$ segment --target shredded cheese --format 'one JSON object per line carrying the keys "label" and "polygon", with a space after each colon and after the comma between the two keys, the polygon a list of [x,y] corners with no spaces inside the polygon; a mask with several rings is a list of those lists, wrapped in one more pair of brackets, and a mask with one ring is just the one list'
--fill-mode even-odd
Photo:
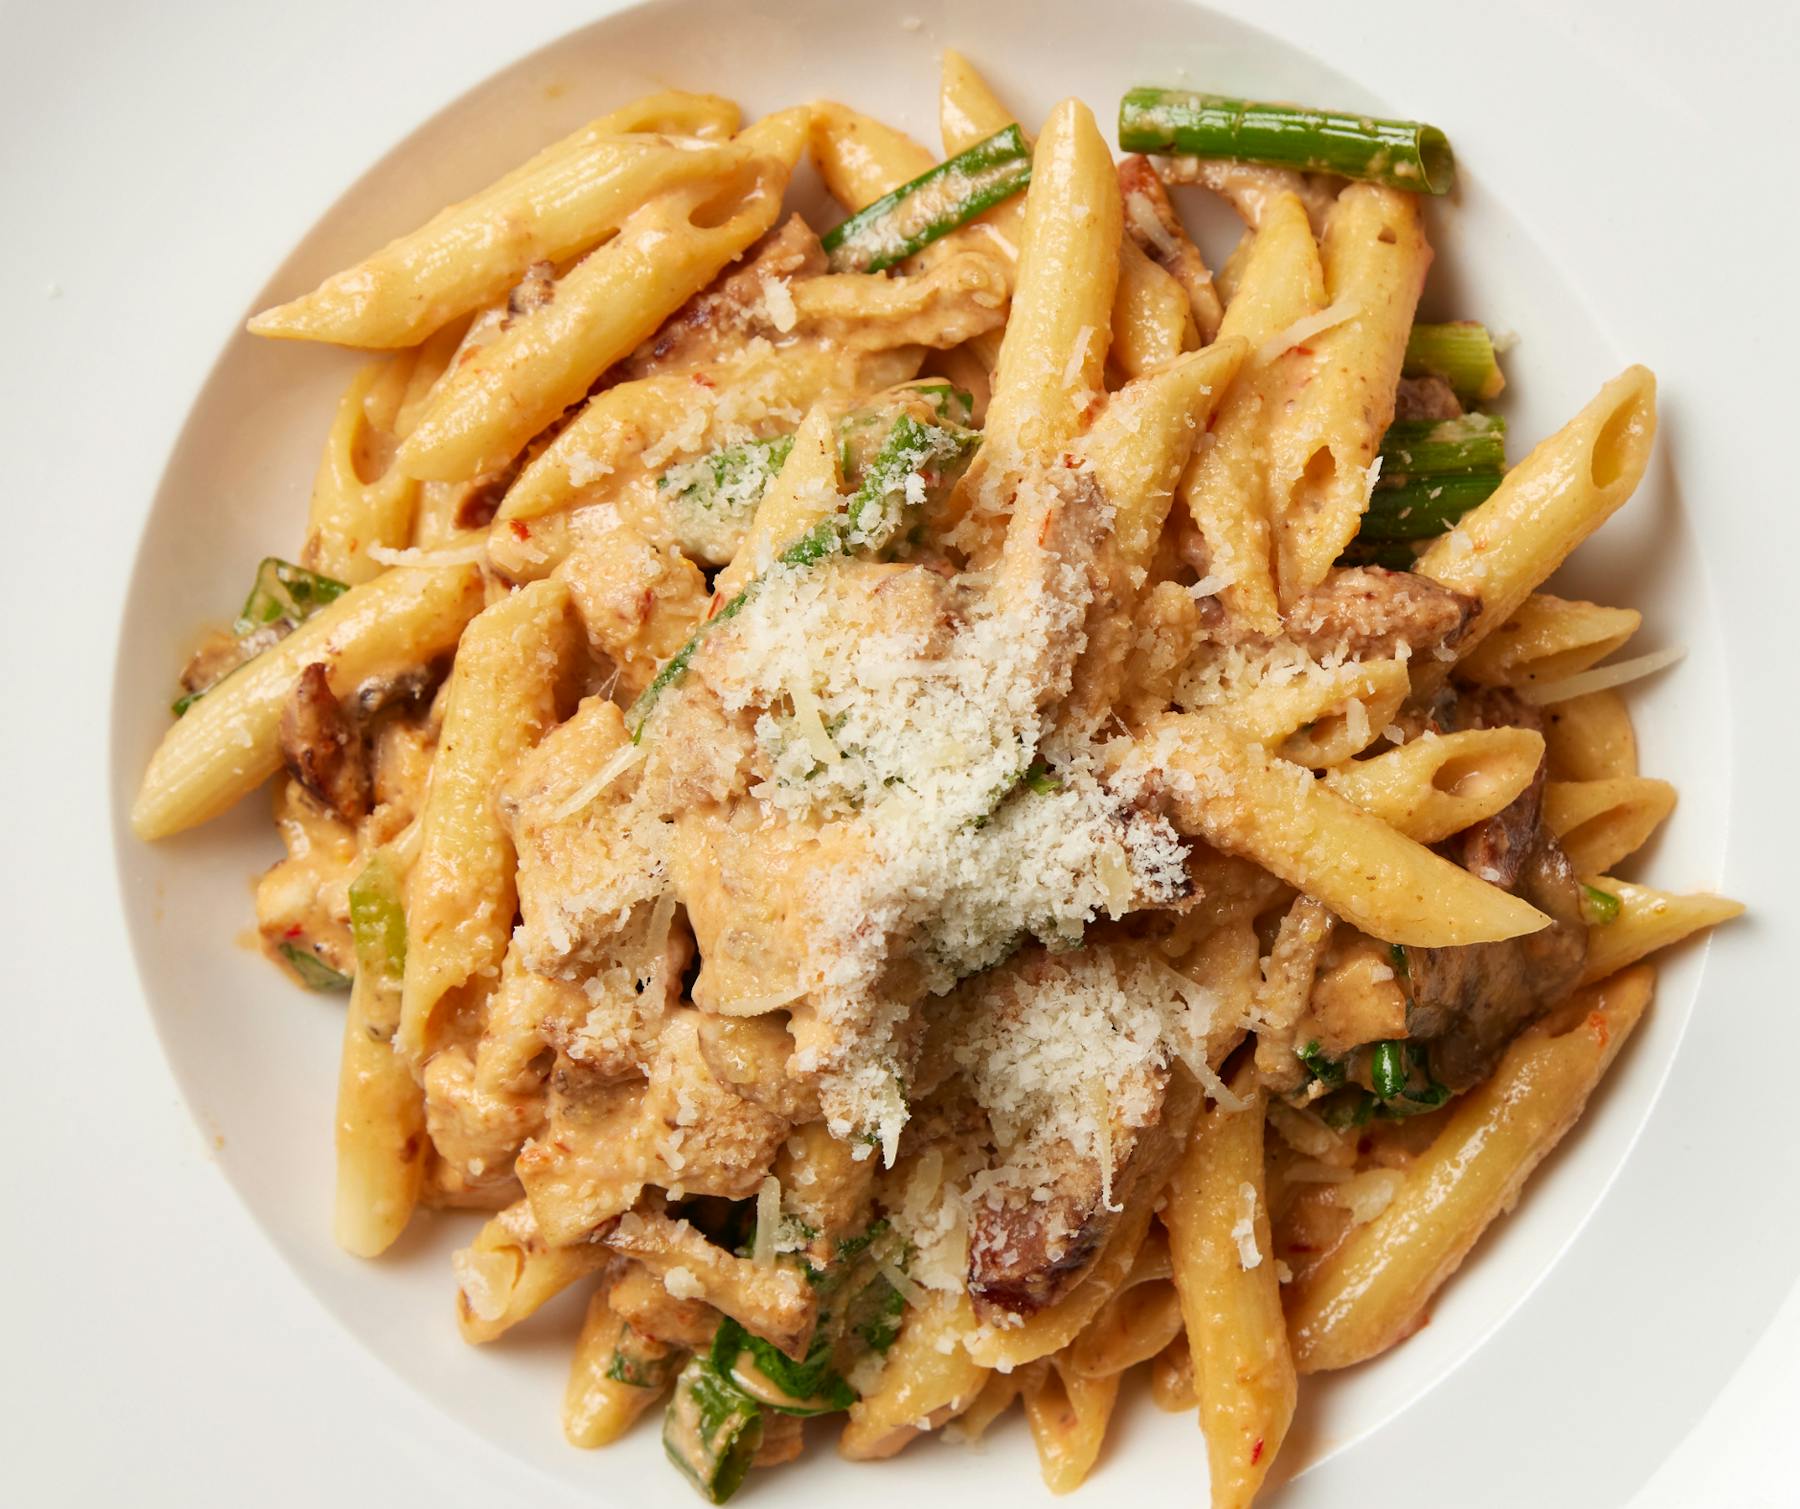
{"label": "shredded cheese", "polygon": [[1255,360],[1258,365],[1266,365],[1320,333],[1355,318],[1360,312],[1360,306],[1351,299],[1341,298],[1324,309],[1298,319],[1264,342],[1256,351]]}
{"label": "shredded cheese", "polygon": [[1529,704],[1544,706],[1624,685],[1651,675],[1677,663],[1685,657],[1685,647],[1671,647],[1610,665],[1595,667],[1559,680],[1518,688],[1518,695]]}

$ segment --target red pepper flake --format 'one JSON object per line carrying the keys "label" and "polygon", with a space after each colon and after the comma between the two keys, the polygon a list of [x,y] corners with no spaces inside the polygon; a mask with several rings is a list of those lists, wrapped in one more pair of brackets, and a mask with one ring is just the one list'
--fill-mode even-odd
{"label": "red pepper flake", "polygon": [[1587,1024],[1596,1037],[1599,1046],[1603,1049],[1607,1046],[1610,1038],[1610,1032],[1607,1020],[1603,1012],[1596,1010],[1588,1015]]}
{"label": "red pepper flake", "polygon": [[1313,350],[1308,346],[1304,345],[1300,345],[1293,348],[1295,353],[1305,356],[1310,356],[1314,354]]}
{"label": "red pepper flake", "polygon": [[530,536],[530,529],[524,520],[514,519],[509,522],[511,531],[515,538],[521,541],[528,540]]}
{"label": "red pepper flake", "polygon": [[1262,1456],[1265,1444],[1264,1439],[1259,1437],[1253,1445],[1250,1456],[1251,1465],[1257,1464]]}
{"label": "red pepper flake", "polygon": [[284,939],[291,940],[301,937],[302,929],[300,925],[296,923],[286,928],[283,934]]}
{"label": "red pepper flake", "polygon": [[711,390],[717,385],[705,372],[695,371],[691,379],[694,384]]}
{"label": "red pepper flake", "polygon": [[1063,467],[1070,469],[1076,468],[1079,464],[1077,459],[1071,452],[1064,452],[1061,458],[1061,463]]}

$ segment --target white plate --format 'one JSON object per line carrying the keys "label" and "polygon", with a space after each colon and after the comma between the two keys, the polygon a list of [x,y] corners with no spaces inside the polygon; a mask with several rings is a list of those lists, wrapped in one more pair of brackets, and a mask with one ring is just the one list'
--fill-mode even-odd
{"label": "white plate", "polygon": [[[1647,610],[1642,645],[1687,644],[1689,660],[1637,696],[1645,770],[1678,782],[1683,805],[1645,865],[1648,878],[1676,887],[1720,886],[1753,900],[1761,919],[1668,960],[1654,1014],[1583,1125],[1438,1304],[1430,1328],[1379,1363],[1309,1386],[1288,1457],[1317,1465],[1279,1503],[1334,1504],[1350,1486],[1405,1481],[1457,1504],[1620,1502],[1715,1392],[1794,1273],[1795,1210],[1760,1193],[1793,1188],[1794,1140],[1774,1118],[1791,1025],[1771,944],[1794,901],[1781,863],[1780,733],[1796,681],[1778,644],[1781,548],[1796,543],[1772,460],[1766,384],[1790,369],[1750,340],[1757,201],[1736,185],[1747,165],[1704,138],[1696,105],[1656,92],[1655,56],[1627,57],[1631,34],[1608,30],[1602,63],[1546,20],[1500,25],[1404,5],[1363,26],[1326,5],[1297,7],[1281,40],[1178,2],[909,5],[919,25],[880,5],[665,0],[554,42],[410,128],[504,60],[585,20],[573,5],[548,5],[495,40],[485,16],[403,5],[372,14],[338,0],[289,25],[277,63],[219,17],[208,28],[102,29],[94,56],[58,53],[48,12],[32,18],[41,56],[85,72],[85,117],[27,74],[5,109],[12,175],[59,207],[52,236],[30,221],[16,258],[25,337],[8,367],[9,413],[42,418],[7,447],[61,525],[22,557],[43,572],[7,603],[9,651],[24,650],[8,726],[14,741],[45,738],[25,709],[61,708],[82,729],[122,600],[109,791],[122,804],[165,720],[166,686],[195,620],[236,599],[258,556],[297,540],[313,463],[350,357],[230,335],[246,309],[297,290],[604,107],[658,84],[716,89],[758,109],[835,94],[935,141],[935,52],[950,43],[970,53],[1029,121],[1065,93],[1080,93],[1105,121],[1124,86],[1155,80],[1424,116],[1449,130],[1464,164],[1461,202],[1437,217],[1431,305],[1518,332],[1507,415],[1520,439],[1549,431],[1627,359],[1647,359],[1663,374],[1664,443],[1640,498],[1583,555],[1574,586]],[[119,840],[123,903],[169,1062],[239,1196],[313,1296],[454,1426],[411,1406],[379,1449],[345,1428],[329,1432],[362,1489],[425,1441],[448,1492],[530,1478],[542,1496],[608,1502],[678,1491],[649,1430],[600,1457],[571,1451],[555,1428],[570,1318],[566,1304],[482,1351],[455,1338],[444,1253],[468,1228],[441,1217],[376,1266],[341,1257],[326,1229],[337,1007],[291,989],[233,939],[251,921],[244,879],[277,852],[257,802],[218,824],[153,851]],[[8,814],[40,859],[8,875],[23,907],[74,894],[24,945],[45,1074],[5,1114],[79,1092],[89,1137],[129,1136],[115,1110],[164,1072],[145,1043],[115,937],[95,911],[95,718],[75,751],[10,789],[47,798]],[[397,1392],[334,1344],[325,1357],[298,1339],[308,1307],[280,1285],[281,1323],[209,1322],[185,1280],[209,1268],[195,1244],[219,1221],[246,1265],[266,1262],[196,1177],[112,1143],[108,1156],[135,1165],[131,1191],[100,1161],[46,1159],[44,1194],[70,1229],[116,1242],[120,1212],[162,1214],[128,1249],[186,1320],[179,1332],[331,1401],[341,1421],[391,1419]],[[825,1451],[762,1481],[761,1493],[851,1491],[884,1503],[927,1493],[947,1505],[1040,1495],[1017,1422],[982,1453],[920,1447],[888,1469],[847,1468]],[[1122,1504],[1202,1480],[1194,1430],[1132,1404],[1085,1499]],[[1745,226],[1726,278],[1665,212],[1674,181],[1688,226]],[[112,1342],[138,1368],[171,1332],[141,1312]],[[217,1440],[191,1470],[223,1491],[233,1450]],[[69,1001],[66,974],[86,967],[106,994]],[[124,588],[130,542],[155,491],[131,588]],[[66,1297],[77,1262],[38,1285]]]}

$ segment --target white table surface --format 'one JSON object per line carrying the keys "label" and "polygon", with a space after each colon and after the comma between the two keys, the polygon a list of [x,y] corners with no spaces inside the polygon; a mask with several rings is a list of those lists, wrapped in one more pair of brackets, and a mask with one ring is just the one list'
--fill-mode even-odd
{"label": "white table surface", "polygon": [[[104,793],[113,591],[124,577],[146,491],[234,312],[345,182],[416,123],[416,111],[382,86],[396,68],[430,68],[452,94],[515,54],[609,7],[545,4],[521,18],[463,1],[382,0],[379,33],[421,39],[404,54],[345,37],[331,76],[297,81],[283,69],[283,40],[315,24],[304,7],[0,4],[0,293],[6,312],[0,386],[12,571],[40,588],[3,590],[5,889],[10,946],[1,1073],[0,1501],[26,1506],[183,1503],[474,1505],[524,1501],[517,1465],[470,1444],[333,1325],[269,1249],[213,1163],[210,1131],[196,1124],[169,1077],[125,949],[104,935],[117,918]],[[1698,25],[1692,8],[1669,0],[1611,0],[1542,11],[1573,46],[1603,43],[1618,67],[1643,71],[1647,84],[1740,103],[1728,142],[1773,142],[1791,126],[1786,78],[1800,61],[1794,6],[1712,5],[1710,16],[1758,17],[1755,28]],[[1646,1455],[1674,1454],[1632,1502],[1640,1509],[1796,1505],[1790,1442],[1800,1411],[1800,1296],[1794,1296],[1726,1392],[1686,1439],[1643,1442]],[[205,249],[226,232],[261,253],[229,259],[243,285],[220,289]],[[164,340],[186,308],[210,312],[203,339]],[[1787,346],[1798,336],[1788,280],[1771,283]],[[68,629],[39,616],[55,580]],[[1790,256],[1800,225],[1784,202],[1782,248]]]}

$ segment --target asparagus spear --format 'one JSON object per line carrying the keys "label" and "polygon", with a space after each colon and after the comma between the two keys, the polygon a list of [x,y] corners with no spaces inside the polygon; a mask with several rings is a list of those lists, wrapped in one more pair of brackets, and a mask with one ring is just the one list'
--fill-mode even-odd
{"label": "asparagus spear", "polygon": [[1432,537],[1452,529],[1466,513],[1490,496],[1500,484],[1502,474],[1497,470],[1469,474],[1427,475],[1388,485],[1379,485],[1374,491],[1358,532],[1359,544],[1388,544]]}
{"label": "asparagus spear", "polygon": [[1031,173],[1031,154],[1018,124],[1012,124],[882,197],[829,231],[821,240],[833,271],[878,272],[904,259],[1028,186]]}
{"label": "asparagus spear", "polygon": [[1129,91],[1121,100],[1118,133],[1121,147],[1127,152],[1232,159],[1308,171],[1327,172],[1433,195],[1447,193],[1455,181],[1454,155],[1444,132],[1428,124],[1246,101],[1196,92],[1143,87]]}
{"label": "asparagus spear", "polygon": [[348,894],[351,929],[358,969],[396,983],[403,973],[407,942],[407,927],[398,872],[387,849],[378,850],[351,885]]}
{"label": "asparagus spear", "polygon": [[1409,420],[1392,423],[1382,438],[1380,450],[1384,478],[1496,471],[1504,468],[1505,420],[1499,417],[1476,413],[1450,420]]}
{"label": "asparagus spear", "polygon": [[1500,370],[1490,333],[1482,324],[1472,321],[1415,324],[1410,333],[1403,361],[1404,376],[1440,376],[1464,402],[1488,402],[1504,389],[1504,377]]}

